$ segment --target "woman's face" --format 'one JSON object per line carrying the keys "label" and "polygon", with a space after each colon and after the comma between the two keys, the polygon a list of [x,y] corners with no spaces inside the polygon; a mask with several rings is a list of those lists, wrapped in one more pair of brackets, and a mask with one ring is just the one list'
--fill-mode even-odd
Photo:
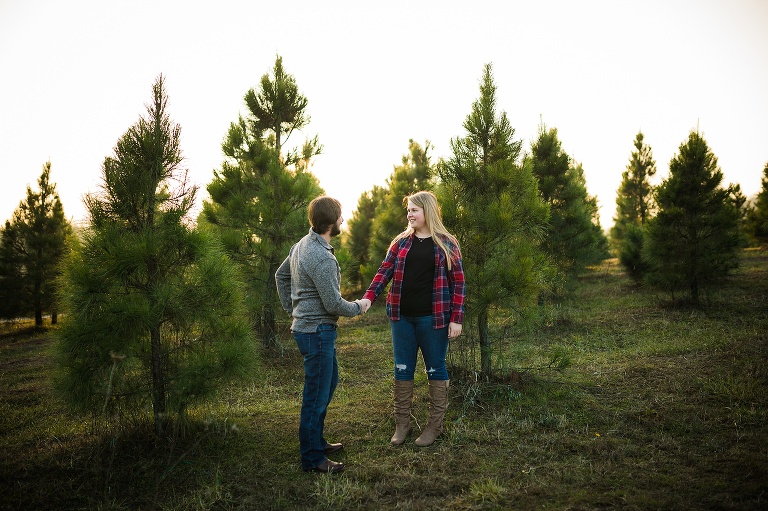
{"label": "woman's face", "polygon": [[417,206],[410,201],[408,201],[407,206],[407,218],[409,226],[416,231],[426,231],[427,227],[423,208]]}

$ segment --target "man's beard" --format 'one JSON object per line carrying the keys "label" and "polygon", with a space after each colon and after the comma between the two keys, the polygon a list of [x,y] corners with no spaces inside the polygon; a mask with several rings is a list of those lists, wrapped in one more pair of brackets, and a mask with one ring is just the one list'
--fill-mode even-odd
{"label": "man's beard", "polygon": [[337,224],[333,224],[331,227],[330,232],[330,236],[333,237],[338,236],[341,232],[340,228]]}

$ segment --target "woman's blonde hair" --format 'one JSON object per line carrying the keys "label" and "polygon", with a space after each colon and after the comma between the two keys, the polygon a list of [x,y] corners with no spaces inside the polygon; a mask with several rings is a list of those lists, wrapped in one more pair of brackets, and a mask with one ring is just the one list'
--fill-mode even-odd
{"label": "woman's blonde hair", "polygon": [[[446,256],[448,269],[451,269],[453,258],[453,252],[446,244],[446,239],[450,240],[454,245],[459,246],[456,238],[447,230],[442,221],[441,216],[441,211],[436,196],[430,191],[419,191],[404,198],[403,203],[407,208],[408,201],[423,209],[426,224],[434,241]],[[403,238],[410,236],[413,232],[413,228],[409,226],[395,238],[390,245],[390,248]]]}

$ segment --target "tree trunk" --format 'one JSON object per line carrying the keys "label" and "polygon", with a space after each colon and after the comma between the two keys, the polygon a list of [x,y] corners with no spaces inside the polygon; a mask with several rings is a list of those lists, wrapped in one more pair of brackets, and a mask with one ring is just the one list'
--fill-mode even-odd
{"label": "tree trunk", "polygon": [[277,332],[275,316],[275,309],[274,305],[276,293],[276,286],[268,283],[274,283],[277,269],[279,265],[270,261],[269,270],[269,279],[266,288],[264,306],[262,312],[262,336],[264,349],[277,345]]}
{"label": "tree trunk", "polygon": [[697,305],[699,301],[699,289],[698,280],[695,278],[693,278],[690,283],[690,289],[692,302]]}
{"label": "tree trunk", "polygon": [[[696,271],[699,266],[700,260],[699,251],[695,250],[688,258],[688,277],[691,299],[694,304],[699,304],[699,279]],[[694,230],[690,235],[692,239],[697,239],[698,235]]]}
{"label": "tree trunk", "polygon": [[34,285],[34,294],[33,299],[34,307],[35,325],[38,327],[42,326],[43,322],[43,315],[41,295],[41,285],[40,281],[36,278]]}
{"label": "tree trunk", "polygon": [[[152,389],[152,399],[155,431],[158,438],[162,438],[164,431],[164,424],[166,417],[165,358],[161,340],[161,320],[157,318],[152,321],[158,321],[150,327],[150,334]],[[150,257],[147,262],[148,280],[147,287],[150,291],[150,312],[156,310],[156,299],[151,292],[157,289],[158,283],[158,263],[155,257]],[[154,212],[150,211],[150,221],[154,223]]]}
{"label": "tree trunk", "polygon": [[155,431],[158,437],[162,437],[164,429],[164,423],[166,415],[166,396],[164,376],[163,353],[160,334],[160,326],[152,326],[150,333],[151,339],[152,385],[152,394]]}
{"label": "tree trunk", "polygon": [[491,376],[492,368],[492,363],[490,339],[488,333],[488,311],[487,307],[483,307],[479,312],[477,317],[478,325],[479,342],[481,357],[481,372],[487,377]]}

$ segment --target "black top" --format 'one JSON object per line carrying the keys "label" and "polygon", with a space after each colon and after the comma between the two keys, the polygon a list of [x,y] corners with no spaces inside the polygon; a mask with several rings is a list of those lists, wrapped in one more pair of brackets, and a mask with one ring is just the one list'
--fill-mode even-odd
{"label": "black top", "polygon": [[431,237],[421,239],[415,236],[406,258],[403,280],[400,308],[401,315],[416,317],[432,315],[433,285],[435,266],[434,243]]}

